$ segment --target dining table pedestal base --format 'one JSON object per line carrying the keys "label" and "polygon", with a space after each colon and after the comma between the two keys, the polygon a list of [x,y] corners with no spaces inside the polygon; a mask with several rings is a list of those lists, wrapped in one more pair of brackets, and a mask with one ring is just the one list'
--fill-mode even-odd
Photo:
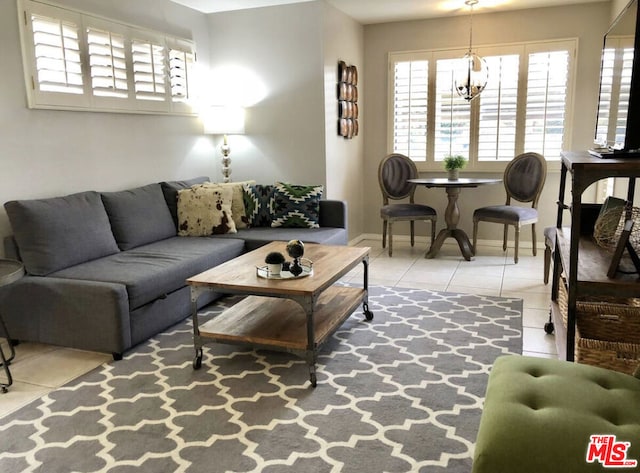
{"label": "dining table pedestal base", "polygon": [[474,255],[473,247],[467,234],[461,229],[457,228],[460,218],[460,213],[458,205],[458,198],[463,188],[474,188],[483,185],[495,184],[501,182],[501,179],[462,178],[453,180],[438,178],[419,178],[417,179],[410,179],[406,182],[424,186],[428,188],[444,188],[447,194],[448,202],[445,212],[445,216],[446,228],[439,232],[434,242],[426,253],[425,258],[431,259],[436,256],[447,238],[454,238],[458,243],[462,255],[466,261],[470,261]]}

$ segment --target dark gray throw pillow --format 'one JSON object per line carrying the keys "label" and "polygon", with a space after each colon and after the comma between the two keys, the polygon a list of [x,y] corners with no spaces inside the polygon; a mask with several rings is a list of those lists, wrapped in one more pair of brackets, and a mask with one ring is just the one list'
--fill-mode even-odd
{"label": "dark gray throw pillow", "polygon": [[207,176],[201,176],[190,179],[181,181],[166,181],[160,183],[165,200],[168,207],[177,230],[178,220],[177,206],[178,202],[178,191],[180,190],[189,188],[197,184],[201,184],[210,180]]}
{"label": "dark gray throw pillow", "polygon": [[12,227],[17,245],[26,270],[29,274],[43,276],[67,267],[115,253],[119,251],[111,229],[108,217],[99,194],[91,191],[60,197],[45,199],[23,200],[9,201],[4,205]]}
{"label": "dark gray throw pillow", "polygon": [[118,192],[105,192],[101,194],[103,203],[109,218],[116,241],[121,250],[128,250],[149,243],[176,236],[177,232],[164,198],[160,184],[151,184],[146,186]]}

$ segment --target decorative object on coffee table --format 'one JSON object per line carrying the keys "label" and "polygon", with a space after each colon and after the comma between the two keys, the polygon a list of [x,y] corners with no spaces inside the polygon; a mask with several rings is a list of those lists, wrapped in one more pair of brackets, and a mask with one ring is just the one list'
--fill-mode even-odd
{"label": "decorative object on coffee table", "polygon": [[304,245],[302,241],[298,240],[292,240],[288,242],[286,249],[289,255],[293,258],[293,262],[289,269],[290,272],[295,276],[300,275],[303,271],[299,259],[303,256],[304,252]]}
{"label": "decorative object on coffee table", "polygon": [[269,275],[280,275],[283,265],[285,261],[285,258],[283,254],[279,252],[271,252],[265,257],[265,262],[267,265]]}

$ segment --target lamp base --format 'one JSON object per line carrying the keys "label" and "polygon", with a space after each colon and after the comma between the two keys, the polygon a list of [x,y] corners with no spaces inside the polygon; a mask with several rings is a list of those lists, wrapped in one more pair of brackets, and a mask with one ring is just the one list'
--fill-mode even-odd
{"label": "lamp base", "polygon": [[224,143],[221,147],[221,151],[223,156],[222,159],[222,168],[223,182],[226,183],[230,182],[230,176],[232,172],[231,169],[231,158],[229,157],[231,149],[227,142],[226,134],[224,138]]}

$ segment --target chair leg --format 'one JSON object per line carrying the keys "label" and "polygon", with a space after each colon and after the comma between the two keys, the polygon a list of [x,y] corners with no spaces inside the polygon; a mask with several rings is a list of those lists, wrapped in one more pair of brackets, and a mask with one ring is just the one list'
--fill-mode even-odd
{"label": "chair leg", "polygon": [[431,245],[433,245],[435,241],[436,225],[436,220],[431,220]]}
{"label": "chair leg", "polygon": [[392,221],[388,221],[388,254],[390,258],[392,255],[393,247],[392,249],[393,243],[393,225]]}
{"label": "chair leg", "polygon": [[545,246],[544,257],[544,284],[548,284],[549,278],[550,269],[551,255],[551,248],[547,245]]}
{"label": "chair leg", "polygon": [[504,225],[503,240],[503,251],[506,251],[507,249],[508,230],[508,225]]}
{"label": "chair leg", "polygon": [[473,228],[472,247],[472,252],[474,256],[476,254],[477,242],[478,221],[474,219],[473,224]]}
{"label": "chair leg", "polygon": [[415,229],[415,223],[412,219],[410,222],[410,239],[411,247],[413,247],[415,243],[415,233],[414,227]]}
{"label": "chair leg", "polygon": [[382,246],[383,250],[386,246],[387,232],[387,221],[385,218],[383,221],[382,244]]}
{"label": "chair leg", "polygon": [[535,224],[536,223],[532,224],[532,242],[533,252],[533,256],[536,256],[537,254],[536,232],[535,229]]}
{"label": "chair leg", "polygon": [[515,226],[515,237],[514,258],[514,263],[517,264],[518,262],[518,258],[519,240],[520,228],[519,226]]}

